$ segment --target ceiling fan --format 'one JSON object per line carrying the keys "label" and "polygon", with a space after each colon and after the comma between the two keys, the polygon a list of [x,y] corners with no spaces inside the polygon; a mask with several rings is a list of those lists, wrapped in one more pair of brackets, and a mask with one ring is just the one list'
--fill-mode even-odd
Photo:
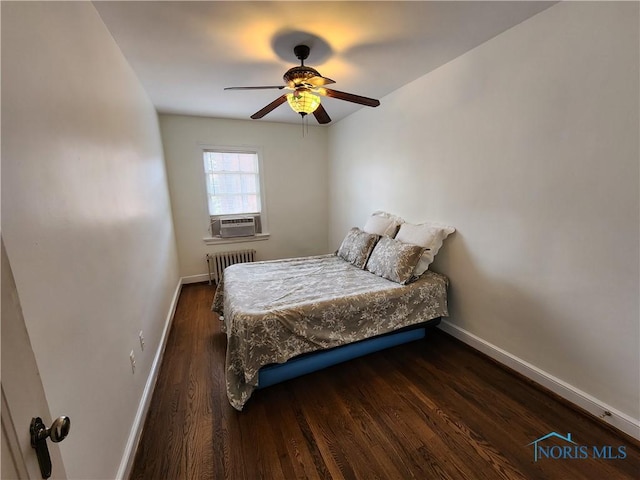
{"label": "ceiling fan", "polygon": [[315,69],[304,65],[304,60],[308,58],[310,51],[310,46],[301,44],[294,47],[294,54],[301,61],[301,65],[289,69],[283,76],[286,85],[270,86],[227,87],[225,90],[292,89],[291,93],[284,94],[251,116],[252,119],[260,119],[282,104],[288,102],[292,109],[303,116],[312,112],[319,124],[331,123],[331,119],[321,104],[319,95],[333,98],[372,107],[380,106],[379,100],[326,88],[325,85],[334,84],[334,80],[324,77]]}

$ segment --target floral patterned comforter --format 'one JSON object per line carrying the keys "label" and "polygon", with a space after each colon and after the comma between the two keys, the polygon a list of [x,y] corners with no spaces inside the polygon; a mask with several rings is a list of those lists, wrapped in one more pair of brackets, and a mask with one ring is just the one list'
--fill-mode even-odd
{"label": "floral patterned comforter", "polygon": [[407,285],[400,285],[353,266],[335,255],[319,256],[232,265],[225,270],[223,281],[216,290],[212,310],[224,316],[223,329],[227,335],[226,370],[227,395],[232,406],[240,411],[258,384],[258,370],[263,366],[274,363],[283,363],[300,354],[347,344],[447,315],[447,278],[429,270],[417,280]]}

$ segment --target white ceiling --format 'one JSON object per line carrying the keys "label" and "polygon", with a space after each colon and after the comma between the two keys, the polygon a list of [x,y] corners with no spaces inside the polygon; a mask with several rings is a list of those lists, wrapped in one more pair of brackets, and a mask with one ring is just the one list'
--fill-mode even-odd
{"label": "white ceiling", "polygon": [[[245,119],[282,94],[281,90],[223,91],[228,86],[283,85],[282,76],[287,69],[300,63],[293,54],[295,44],[306,43],[312,48],[310,58],[304,63],[337,82],[330,88],[379,99],[550,6],[557,2],[523,1],[468,2],[396,1],[385,2],[371,1],[338,2],[322,1],[254,2],[232,1],[170,2],[160,1],[95,1],[95,6],[159,112],[226,118]],[[334,122],[361,108],[370,108],[323,96],[322,103]],[[300,117],[284,104],[258,121],[300,123]]]}

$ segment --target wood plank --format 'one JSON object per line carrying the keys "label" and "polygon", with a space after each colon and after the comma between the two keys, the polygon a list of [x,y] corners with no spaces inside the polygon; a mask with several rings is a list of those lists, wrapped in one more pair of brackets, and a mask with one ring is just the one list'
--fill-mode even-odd
{"label": "wood plank", "polygon": [[[426,478],[549,479],[636,479],[640,470],[640,445],[532,383],[440,331],[431,332],[426,339],[379,352],[255,392],[242,413],[231,408],[226,397],[224,369],[226,341],[217,316],[209,310],[215,289],[205,284],[192,284],[183,287],[130,479],[330,479],[422,479]],[[582,445],[624,445],[628,451],[626,459],[533,460],[533,448],[526,444],[550,432],[569,433]]]}

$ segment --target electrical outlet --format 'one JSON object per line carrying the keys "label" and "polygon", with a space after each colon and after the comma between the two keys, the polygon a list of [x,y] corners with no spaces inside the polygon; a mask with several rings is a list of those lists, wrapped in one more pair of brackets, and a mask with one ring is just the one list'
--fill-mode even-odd
{"label": "electrical outlet", "polygon": [[141,350],[144,351],[145,342],[144,339],[143,332],[142,329],[139,333],[139,337],[140,345]]}
{"label": "electrical outlet", "polygon": [[130,353],[130,358],[132,373],[133,375],[135,372],[136,363],[135,358],[134,351],[132,350]]}

